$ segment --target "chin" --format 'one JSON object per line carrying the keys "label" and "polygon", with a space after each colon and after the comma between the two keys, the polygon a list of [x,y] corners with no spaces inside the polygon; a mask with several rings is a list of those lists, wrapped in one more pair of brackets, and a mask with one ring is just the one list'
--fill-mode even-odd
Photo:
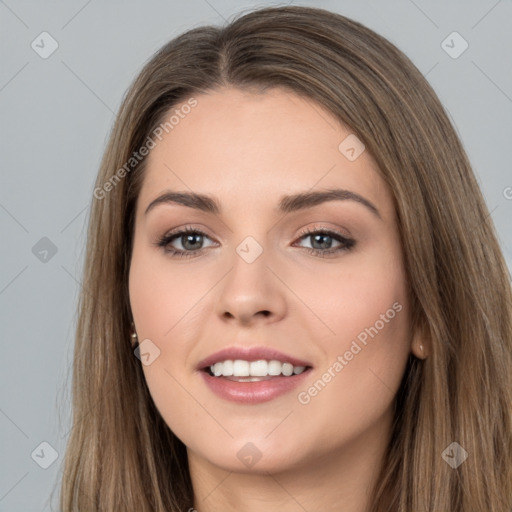
{"label": "chin", "polygon": [[264,475],[282,472],[297,466],[303,454],[302,448],[303,444],[298,441],[295,447],[283,447],[277,438],[274,443],[264,439],[237,437],[226,442],[216,443],[218,449],[212,450],[212,445],[200,450],[193,450],[195,457],[205,459],[214,466],[226,471],[245,474],[259,474]]}

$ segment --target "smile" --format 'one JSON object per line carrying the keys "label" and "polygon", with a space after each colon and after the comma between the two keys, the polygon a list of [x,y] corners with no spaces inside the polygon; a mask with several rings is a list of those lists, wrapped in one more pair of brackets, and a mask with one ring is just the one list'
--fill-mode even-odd
{"label": "smile", "polygon": [[213,354],[198,364],[197,369],[209,390],[224,400],[242,404],[256,404],[270,401],[287,394],[300,385],[312,370],[312,365],[305,361],[283,353],[269,347],[231,347]]}
{"label": "smile", "polygon": [[277,360],[264,360],[250,361],[237,359],[239,360],[227,360],[210,365],[208,369],[211,375],[218,377],[234,377],[230,380],[241,380],[236,378],[252,378],[251,382],[257,381],[262,377],[290,376],[300,374],[305,371],[306,366],[294,366],[290,363]]}

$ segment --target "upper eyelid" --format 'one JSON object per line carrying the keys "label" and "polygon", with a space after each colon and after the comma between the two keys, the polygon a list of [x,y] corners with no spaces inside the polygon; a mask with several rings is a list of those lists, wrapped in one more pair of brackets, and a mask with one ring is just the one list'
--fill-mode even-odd
{"label": "upper eyelid", "polygon": [[344,234],[340,232],[340,230],[335,228],[322,226],[318,226],[314,225],[316,226],[306,228],[302,230],[299,236],[305,236],[310,234],[314,234],[320,232],[324,232],[334,234],[346,239],[351,238],[348,234]]}
{"label": "upper eyelid", "polygon": [[163,236],[168,237],[175,236],[189,232],[198,233],[205,235],[213,239],[214,237],[209,234],[208,230],[202,227],[196,227],[193,225],[187,225],[182,227],[176,228],[165,232]]}

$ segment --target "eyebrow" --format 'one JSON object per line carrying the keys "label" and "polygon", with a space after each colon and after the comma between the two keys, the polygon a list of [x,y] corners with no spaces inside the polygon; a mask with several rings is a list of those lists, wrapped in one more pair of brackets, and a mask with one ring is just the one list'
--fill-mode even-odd
{"label": "eyebrow", "polygon": [[[382,218],[379,211],[374,204],[362,196],[352,191],[341,189],[331,189],[324,191],[305,192],[292,195],[282,196],[279,201],[278,211],[282,213],[289,213],[313,207],[328,201],[337,200],[347,200],[354,201],[364,206],[380,219]],[[181,205],[209,213],[215,214],[219,214],[221,210],[219,203],[214,197],[208,195],[190,192],[181,192],[167,191],[151,202],[145,210],[145,214],[160,204],[165,204],[169,203]]]}

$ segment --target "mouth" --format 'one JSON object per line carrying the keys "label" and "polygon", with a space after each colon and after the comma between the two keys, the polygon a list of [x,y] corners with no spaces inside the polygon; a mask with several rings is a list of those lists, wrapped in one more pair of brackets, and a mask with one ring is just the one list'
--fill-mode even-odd
{"label": "mouth", "polygon": [[226,349],[210,356],[199,364],[198,369],[204,381],[213,393],[225,400],[247,404],[255,404],[272,400],[293,390],[309,375],[313,368],[310,363],[265,347],[260,348]]}

